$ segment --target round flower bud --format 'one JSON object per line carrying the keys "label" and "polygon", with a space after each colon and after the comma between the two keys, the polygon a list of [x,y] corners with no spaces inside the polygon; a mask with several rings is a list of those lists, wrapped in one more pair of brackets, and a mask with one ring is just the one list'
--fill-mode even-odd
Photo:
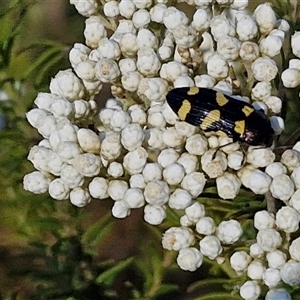
{"label": "round flower bud", "polygon": [[281,75],[281,79],[283,83],[283,85],[287,88],[293,88],[297,87],[300,83],[300,72],[298,69],[292,68],[288,68],[283,71]]}
{"label": "round flower bud", "polygon": [[243,167],[244,157],[244,153],[241,151],[236,151],[228,154],[227,158],[228,162],[228,166],[232,169],[234,170],[238,170],[242,168]]}
{"label": "round flower bud", "polygon": [[196,224],[196,231],[200,234],[207,235],[211,235],[215,232],[216,228],[214,221],[211,217],[206,217],[202,216]]}
{"label": "round flower bud", "polygon": [[300,262],[300,238],[296,238],[291,244],[289,248],[289,252],[291,256],[291,260],[292,259],[296,261]]}
{"label": "round flower bud", "polygon": [[125,202],[121,200],[119,201],[114,202],[114,204],[112,208],[112,215],[116,218],[124,218],[130,215],[131,210],[127,206]]}
{"label": "round flower bud", "polygon": [[170,195],[169,200],[169,202],[168,203],[170,208],[179,210],[181,209],[185,209],[191,205],[192,203],[192,196],[185,190],[178,188]]}
{"label": "round flower bud", "polygon": [[[211,178],[216,178],[222,175],[223,174],[227,167],[227,162],[226,157],[224,153],[220,151],[211,150],[207,150],[201,158],[201,163],[203,171]],[[215,158],[213,159],[214,154]]]}
{"label": "round flower bud", "polygon": [[225,78],[228,76],[229,70],[228,64],[227,62],[221,55],[217,54],[213,54],[208,58],[207,67],[207,74],[218,80]]}
{"label": "round flower bud", "polygon": [[68,198],[69,197],[70,189],[64,182],[62,179],[58,178],[57,178],[50,182],[48,190],[49,191],[49,195],[54,199],[59,200],[63,200]]}
{"label": "round flower bud", "polygon": [[236,27],[236,31],[238,35],[240,41],[245,41],[252,40],[257,35],[258,31],[257,25],[254,19],[249,15],[243,15],[243,17],[242,17],[237,20]]}
{"label": "round flower bud", "polygon": [[283,282],[291,286],[296,286],[300,284],[300,262],[295,262],[297,261],[290,260],[284,264],[280,270],[280,275]]}
{"label": "round flower bud", "polygon": [[47,172],[34,171],[24,176],[23,183],[24,189],[30,192],[37,194],[41,194],[47,191],[52,178],[50,174],[46,173]]}
{"label": "round flower bud", "polygon": [[122,200],[128,188],[128,185],[126,181],[122,180],[111,180],[108,185],[107,193],[114,201],[118,201]]}
{"label": "round flower bud", "polygon": [[299,45],[300,37],[300,31],[296,31],[292,36],[291,41],[292,51],[294,55],[300,58],[300,49]]}
{"label": "round flower bud", "polygon": [[261,280],[262,278],[262,276],[266,269],[261,261],[257,260],[253,260],[248,266],[247,271],[247,276],[253,280]]}
{"label": "round flower bud", "polygon": [[216,234],[219,240],[222,242],[226,244],[232,244],[239,240],[242,234],[243,233],[242,228],[239,222],[235,220],[230,220],[228,221],[222,221],[217,228],[217,232]]}
{"label": "round flower bud", "polygon": [[[269,191],[269,188],[272,180],[271,179],[267,174],[259,170],[255,170],[251,172],[251,173],[248,180],[248,187],[256,194],[264,194]],[[244,184],[243,180],[241,179],[243,184]]]}
{"label": "round flower bud", "polygon": [[275,251],[268,252],[266,256],[267,261],[270,268],[274,268],[279,269],[285,264],[286,260],[287,257],[285,253],[279,250],[275,250]]}
{"label": "round flower bud", "polygon": [[242,43],[240,49],[239,54],[242,60],[247,61],[252,61],[256,60],[259,56],[259,46],[255,43],[248,41],[246,41]]}
{"label": "round flower bud", "polygon": [[131,188],[127,189],[124,196],[122,200],[123,201],[125,202],[126,206],[132,209],[135,208],[139,208],[143,206],[145,204],[143,192],[138,188]]}
{"label": "round flower bud", "polygon": [[152,225],[157,225],[161,224],[166,217],[166,212],[164,207],[162,206],[153,206],[148,204],[148,205],[145,206],[144,211],[144,220],[148,223]]}
{"label": "round flower bud", "polygon": [[184,168],[181,164],[175,163],[166,167],[163,171],[163,177],[166,182],[170,185],[178,185],[182,180],[185,174],[185,172]]}
{"label": "round flower bud", "polygon": [[156,181],[149,182],[145,187],[144,194],[146,202],[150,204],[151,205],[160,205],[160,206],[166,203],[169,199],[169,188],[167,183],[163,181],[159,180],[154,180]]}
{"label": "round flower bud", "polygon": [[132,21],[135,27],[138,28],[147,27],[147,26],[150,22],[151,21],[150,17],[150,13],[145,9],[140,9],[136,11],[135,11],[132,17]]}
{"label": "round flower bud", "polygon": [[250,246],[250,255],[254,258],[263,258],[264,254],[264,251],[258,243],[255,243]]}
{"label": "round flower bud", "polygon": [[292,181],[288,175],[282,174],[277,176],[273,179],[273,180],[270,186],[270,190],[272,194],[272,196],[279,199],[283,201],[286,201],[290,199],[294,192],[294,185]]}
{"label": "round flower bud", "polygon": [[108,188],[108,182],[105,178],[99,177],[94,177],[92,181],[90,183],[88,189],[89,187],[89,191],[92,197],[98,199],[104,199],[109,197],[107,196],[109,196],[107,192]]}
{"label": "round flower bud", "polygon": [[261,290],[260,285],[255,281],[247,281],[241,286],[240,290],[240,294],[243,299],[248,300],[256,300],[260,296]]}
{"label": "round flower bud", "polygon": [[217,191],[219,196],[223,199],[234,199],[237,195],[238,194],[240,189],[241,183],[240,179],[235,175],[227,172],[224,173],[224,174],[216,179]]}
{"label": "round flower bud", "polygon": [[198,161],[197,156],[189,153],[184,152],[186,153],[182,153],[181,155],[177,161],[177,163],[182,165],[184,167],[186,175],[187,174],[191,173],[197,170],[195,169],[198,169]]}
{"label": "round flower bud", "polygon": [[300,153],[296,150],[290,149],[288,149],[282,154],[280,162],[286,166],[289,171],[292,171],[299,166],[300,166]]}
{"label": "round flower bud", "polygon": [[251,261],[251,256],[249,255],[244,251],[236,251],[238,252],[234,252],[230,258],[230,264],[231,266],[235,271],[238,275],[245,271]]}
{"label": "round flower bud", "polygon": [[165,149],[161,151],[157,159],[158,163],[164,168],[165,168],[172,164],[176,162],[179,157],[179,153],[174,150],[175,149],[170,148],[169,149]]}
{"label": "round flower bud", "polygon": [[287,233],[289,233],[296,232],[299,228],[300,215],[294,208],[287,206],[285,206],[278,210],[276,214],[276,223],[277,227]]}
{"label": "round flower bud", "polygon": [[256,80],[261,81],[269,81],[273,80],[276,76],[278,72],[278,69],[276,65],[275,61],[268,57],[259,57],[253,62],[251,67],[253,72],[253,74]]}
{"label": "round flower bud", "polygon": [[187,248],[194,244],[195,240],[195,238],[191,229],[184,227],[172,227],[165,231],[165,232],[162,239],[162,245],[164,249],[170,250],[174,250],[176,251]]}
{"label": "round flower bud", "polygon": [[222,247],[220,241],[217,237],[212,235],[207,235],[209,236],[206,236],[201,240],[199,244],[200,246],[200,250],[202,254],[212,260],[216,259],[222,252]]}
{"label": "round flower bud", "polygon": [[275,219],[274,214],[267,212],[269,211],[263,210],[255,213],[254,218],[254,226],[257,230],[261,230],[269,228],[274,228],[275,224]]}
{"label": "round flower bud", "polygon": [[147,151],[142,147],[140,147],[136,149],[127,153],[124,157],[123,164],[124,168],[129,172],[127,173],[131,174],[131,175],[140,173],[143,169],[147,161],[148,154]]}
{"label": "round flower bud", "polygon": [[196,197],[200,195],[203,191],[206,181],[206,179],[203,173],[199,172],[192,172],[186,175],[185,175],[181,182],[181,187],[186,190],[194,197]]}
{"label": "round flower bud", "polygon": [[282,242],[282,239],[279,233],[279,232],[272,228],[266,228],[268,229],[259,230],[257,234],[257,242],[261,247],[264,251],[270,252],[276,250],[276,248],[280,246]]}
{"label": "round flower bud", "polygon": [[270,289],[267,293],[265,297],[265,300],[292,300],[291,295],[285,289],[281,288],[282,289]]}
{"label": "round flower bud", "polygon": [[276,287],[279,283],[281,281],[280,272],[278,269],[272,268],[267,268],[262,275],[262,279],[265,285],[271,288],[274,287]]}
{"label": "round flower bud", "polygon": [[177,259],[177,263],[179,267],[183,270],[192,272],[198,269],[202,264],[203,260],[203,256],[201,252],[197,249],[193,247],[182,249],[181,249],[178,254]]}
{"label": "round flower bud", "polygon": [[70,193],[70,202],[74,205],[78,207],[83,207],[87,205],[87,204],[91,202],[91,197],[87,190],[83,188],[79,187],[75,187]]}
{"label": "round flower bud", "polygon": [[272,8],[270,3],[265,3],[257,6],[253,14],[254,19],[255,19],[259,27],[261,34],[267,34],[271,31],[272,31],[275,26],[276,19],[277,19],[274,11]]}
{"label": "round flower bud", "polygon": [[207,144],[208,146],[207,140],[205,137],[200,134],[196,134],[192,136],[187,138],[185,146],[186,150],[191,154],[198,155],[203,155],[204,153],[207,149]]}

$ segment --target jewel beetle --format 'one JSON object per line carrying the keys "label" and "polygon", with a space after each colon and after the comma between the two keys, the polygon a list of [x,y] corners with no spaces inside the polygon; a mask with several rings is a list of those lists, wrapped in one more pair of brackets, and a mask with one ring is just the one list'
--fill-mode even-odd
{"label": "jewel beetle", "polygon": [[274,136],[274,132],[269,119],[262,110],[255,110],[252,105],[217,91],[211,89],[194,87],[173,88],[166,96],[167,102],[173,111],[178,115],[179,119],[195,126],[199,126],[202,131],[207,132],[214,132],[219,136],[226,136],[232,138],[234,142],[242,142],[253,145],[271,146]]}

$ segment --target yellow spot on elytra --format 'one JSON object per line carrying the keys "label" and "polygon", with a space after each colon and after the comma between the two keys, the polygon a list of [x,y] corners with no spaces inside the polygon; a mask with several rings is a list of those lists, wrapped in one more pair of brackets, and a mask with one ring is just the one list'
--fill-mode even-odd
{"label": "yellow spot on elytra", "polygon": [[216,130],[216,135],[220,137],[228,137],[228,135],[224,132],[220,130],[218,130],[217,132]]}
{"label": "yellow spot on elytra", "polygon": [[223,106],[227,104],[229,101],[222,93],[218,92],[216,94],[216,102],[217,102],[219,106]]}
{"label": "yellow spot on elytra", "polygon": [[240,135],[244,134],[245,128],[245,121],[243,120],[239,120],[241,121],[237,121],[235,122],[235,126],[234,130],[235,132],[240,134]]}
{"label": "yellow spot on elytra", "polygon": [[199,88],[197,87],[191,87],[187,93],[189,95],[195,95],[199,93]]}
{"label": "yellow spot on elytra", "polygon": [[184,100],[183,100],[182,104],[178,111],[178,115],[181,120],[185,120],[188,113],[190,112],[191,108],[191,103],[186,99]]}
{"label": "yellow spot on elytra", "polygon": [[245,105],[242,110],[246,117],[247,117],[255,110],[253,108],[246,105]]}
{"label": "yellow spot on elytra", "polygon": [[211,110],[208,115],[204,118],[200,126],[201,129],[205,131],[211,125],[215,122],[219,121],[220,120],[220,116],[221,114],[219,110]]}

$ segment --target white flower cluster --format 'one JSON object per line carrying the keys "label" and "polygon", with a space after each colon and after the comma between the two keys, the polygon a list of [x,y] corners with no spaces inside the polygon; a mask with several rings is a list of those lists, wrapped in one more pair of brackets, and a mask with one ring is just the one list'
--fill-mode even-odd
{"label": "white flower cluster", "polygon": [[[275,155],[271,149],[260,147],[249,147],[247,152],[241,151],[239,143],[232,143],[231,139],[210,134],[205,135],[197,128],[179,120],[165,101],[165,96],[170,88],[192,86],[212,88],[231,94],[237,83],[232,71],[239,77],[246,69],[254,108],[271,115],[271,123],[276,135],[280,134],[284,128],[284,122],[277,114],[281,112],[282,100],[274,95],[273,79],[278,75],[277,58],[290,27],[286,21],[277,19],[271,6],[267,3],[259,5],[251,16],[247,9],[248,1],[219,1],[226,9],[219,15],[212,7],[212,1],[185,1],[190,5],[195,5],[196,9],[190,21],[186,14],[174,6],[169,6],[167,1],[138,1],[132,0],[108,1],[100,8],[97,0],[69,0],[86,19],[84,32],[85,44],[76,43],[70,51],[69,59],[73,69],[61,71],[50,81],[50,93],[39,93],[35,101],[36,107],[27,113],[28,122],[45,138],[39,144],[32,147],[28,156],[36,170],[24,177],[24,188],[34,193],[43,193],[48,191],[51,197],[58,200],[69,199],[75,205],[81,207],[90,202],[92,198],[101,199],[111,198],[114,202],[112,213],[115,217],[124,218],[135,208],[143,208],[145,221],[154,225],[162,223],[166,216],[167,207],[184,213],[180,219],[181,227],[172,227],[165,232],[163,239],[163,248],[179,251],[177,262],[182,269],[192,271],[200,267],[204,256],[222,263],[222,246],[234,244],[242,234],[241,224],[234,220],[223,221],[217,225],[213,219],[205,214],[205,207],[195,200],[203,191],[208,178],[215,180],[218,194],[222,199],[234,199],[238,194],[242,185],[257,194],[271,193],[273,197],[282,200],[286,206],[279,210],[275,217],[262,213],[260,218],[256,217],[255,225],[258,230],[257,243],[251,247],[261,256],[237,252],[232,257],[232,267],[239,273],[247,271],[250,280],[241,287],[241,296],[245,299],[256,299],[260,293],[259,281],[271,288],[268,299],[275,299],[273,295],[286,292],[275,288],[280,281],[291,285],[298,284],[298,279],[287,273],[299,275],[299,258],[295,253],[299,243],[298,238],[290,245],[290,261],[285,258],[282,265],[275,267],[267,258],[269,254],[279,250],[282,245],[282,232],[287,234],[298,230],[300,207],[300,143],[282,154],[280,161],[275,161]],[[285,87],[296,87],[300,81],[300,59],[292,59],[288,69],[281,74]],[[110,84],[114,98],[107,99],[105,106],[99,110],[95,97],[106,83]],[[292,38],[293,53],[299,58],[300,33],[295,33]],[[150,24],[161,24],[160,36],[151,30]],[[279,274],[278,281],[274,280],[273,269]],[[250,102],[248,98],[240,96],[239,100]],[[88,129],[92,123],[98,132]],[[261,270],[259,278],[255,274],[257,268]],[[131,104],[136,99],[144,104]],[[260,261],[261,257],[266,257],[267,263]]]}
{"label": "white flower cluster", "polygon": [[[230,264],[239,276],[246,272],[248,279],[240,288],[240,295],[245,299],[258,299],[262,290],[262,285],[268,286],[269,290],[265,299],[291,299],[290,293],[279,287],[284,283],[290,286],[299,286],[300,282],[300,238],[298,237],[291,241],[289,234],[298,230],[299,226],[300,214],[297,210],[290,206],[284,206],[275,215],[266,211],[260,211],[255,214],[254,225],[258,232],[256,238],[256,243],[252,244],[250,248],[249,254],[244,251],[240,251],[234,252],[230,258]],[[285,246],[287,242],[290,244],[288,250]]]}

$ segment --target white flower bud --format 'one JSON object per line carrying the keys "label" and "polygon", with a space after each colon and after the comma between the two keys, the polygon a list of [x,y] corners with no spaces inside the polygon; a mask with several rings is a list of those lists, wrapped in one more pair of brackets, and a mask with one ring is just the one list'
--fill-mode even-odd
{"label": "white flower bud", "polygon": [[270,119],[271,127],[273,128],[275,135],[280,135],[285,128],[284,120],[281,117],[277,116],[271,116]]}
{"label": "white flower bud", "polygon": [[247,281],[241,286],[240,290],[240,294],[243,299],[248,300],[255,300],[259,298],[261,291],[260,285],[255,281]]}
{"label": "white flower bud", "polygon": [[112,215],[116,218],[124,218],[130,215],[131,210],[128,208],[126,203],[124,203],[126,202],[121,200],[119,201],[114,202],[114,204],[112,208]]}
{"label": "white flower bud", "polygon": [[253,74],[256,80],[261,81],[269,81],[273,80],[276,76],[278,72],[278,69],[276,65],[275,61],[268,57],[259,57],[253,62],[251,67],[253,72]]}
{"label": "white flower bud", "polygon": [[259,47],[256,43],[248,41],[244,41],[246,42],[243,42],[240,48],[239,54],[242,60],[247,61],[252,61],[256,60],[259,56]]}
{"label": "white flower bud", "polygon": [[139,49],[146,48],[151,48],[155,50],[157,50],[158,46],[158,40],[157,38],[152,31],[148,30],[150,29],[141,28],[138,32],[137,37],[137,42]]}
{"label": "white flower bud", "polygon": [[121,78],[122,85],[124,89],[130,91],[130,92],[134,92],[138,89],[140,82],[143,77],[140,73],[136,71],[131,71],[133,72],[128,72],[124,74],[123,75]]}
{"label": "white flower bud", "polygon": [[206,236],[201,240],[199,244],[200,246],[200,250],[202,254],[212,260],[216,259],[222,252],[222,247],[220,241],[217,237],[212,235],[207,235],[209,236]]}
{"label": "white flower bud", "polygon": [[169,200],[169,202],[168,203],[170,208],[178,210],[182,209],[186,209],[188,207],[192,204],[192,196],[187,191],[183,189],[178,188],[170,195]]}
{"label": "white flower bud", "polygon": [[233,37],[229,36],[222,36],[224,37],[220,37],[217,42],[217,52],[227,60],[230,61],[236,60],[237,59],[239,55],[239,51],[241,44],[239,40]]}
{"label": "white flower bud", "polygon": [[129,182],[131,188],[137,188],[144,189],[146,185],[146,183],[144,179],[144,176],[141,174],[135,174],[130,177]]}
{"label": "white flower bud", "polygon": [[150,128],[150,129],[146,131],[145,140],[151,149],[159,149],[161,150],[166,148],[167,147],[163,141],[163,134],[164,130],[159,128]]}
{"label": "white flower bud", "polygon": [[193,172],[197,170],[198,168],[199,163],[198,162],[197,156],[189,153],[183,152],[177,161],[177,163],[181,164],[184,168],[185,169],[185,173],[188,174]]}
{"label": "white flower bud", "polygon": [[228,162],[228,166],[232,169],[234,170],[238,170],[242,168],[243,167],[244,157],[244,153],[241,151],[234,151],[236,152],[229,153],[227,157]]}
{"label": "white flower bud", "polygon": [[115,82],[120,75],[120,71],[117,63],[113,60],[105,58],[102,58],[96,63],[95,68],[96,77],[102,82],[107,83],[111,83]]}
{"label": "white flower bud", "polygon": [[142,144],[144,137],[144,133],[140,125],[135,123],[126,126],[121,132],[121,142],[124,148],[128,150],[128,151],[132,151],[140,147]]}
{"label": "white flower bud", "polygon": [[92,197],[98,199],[104,199],[109,197],[107,196],[109,196],[107,192],[108,188],[108,182],[105,178],[101,177],[94,177],[92,181],[90,183],[88,189],[89,187],[89,191]]}
{"label": "white flower bud", "polygon": [[108,1],[110,2],[106,2],[103,6],[103,11],[105,16],[109,18],[116,18],[119,14],[118,2],[116,1]]}
{"label": "white flower bud", "polygon": [[167,183],[163,181],[159,180],[155,180],[146,184],[144,192],[145,199],[148,204],[153,205],[158,205],[160,206],[166,203],[169,199],[169,187]]}
{"label": "white flower bud", "polygon": [[119,3],[119,11],[120,15],[128,19],[130,19],[135,11],[136,9],[136,8],[132,0],[121,0]]}
{"label": "white flower bud", "polygon": [[280,162],[285,165],[289,171],[292,171],[299,166],[300,166],[300,153],[296,150],[290,149],[288,149],[282,154]]}
{"label": "white flower bud", "polygon": [[293,54],[299,58],[300,58],[300,49],[299,45],[300,41],[300,31],[296,31],[292,36],[291,41],[292,50]]}
{"label": "white flower bud", "polygon": [[160,164],[158,163],[147,163],[144,168],[142,173],[144,178],[144,181],[147,182],[153,181],[156,180],[161,180],[162,178],[162,168]]}
{"label": "white flower bud", "polygon": [[185,209],[185,213],[188,218],[191,222],[195,224],[195,223],[199,221],[199,219],[203,217],[205,214],[205,206],[200,203],[195,201],[189,206]]}
{"label": "white flower bud", "polygon": [[121,177],[124,173],[124,171],[121,163],[117,162],[116,163],[115,161],[110,163],[108,168],[107,169],[107,174],[115,178]]}
{"label": "white flower bud", "polygon": [[[226,157],[224,153],[220,151],[216,152],[215,150],[207,150],[201,158],[201,165],[204,172],[211,178],[216,178],[222,175],[226,169],[227,167],[227,162]],[[214,154],[215,154],[215,158],[213,159],[212,159]]]}
{"label": "white flower bud", "polygon": [[256,258],[263,258],[265,253],[264,251],[258,243],[255,243],[251,245],[249,251],[250,249],[250,253],[251,257]]}
{"label": "white flower bud", "polygon": [[170,148],[169,149],[165,149],[161,151],[157,159],[158,163],[164,168],[165,168],[170,165],[176,162],[179,157],[179,153],[174,150],[175,149]]}
{"label": "white flower bud", "polygon": [[248,15],[242,15],[244,16],[237,20],[236,27],[236,31],[238,35],[238,37],[240,41],[247,41],[251,40],[255,37],[257,36],[258,30],[257,25],[255,21],[252,16]]}
{"label": "white flower bud", "polygon": [[177,163],[173,163],[166,167],[163,171],[163,177],[166,182],[170,185],[178,185],[182,180],[185,174],[185,170],[183,166],[182,165]]}
{"label": "white flower bud", "polygon": [[202,264],[203,260],[203,256],[201,252],[197,249],[193,247],[189,247],[191,248],[180,249],[177,258],[177,263],[179,267],[183,270],[192,272],[198,269]]}
{"label": "white flower bud", "polygon": [[170,250],[174,250],[176,251],[187,248],[194,244],[195,240],[195,238],[191,229],[184,227],[171,227],[163,234],[162,241],[162,245],[164,249]]}
{"label": "white flower bud", "polygon": [[261,247],[264,251],[270,252],[275,250],[281,245],[282,241],[282,239],[279,233],[279,232],[272,228],[266,228],[268,229],[259,230],[257,234],[257,242]]}
{"label": "white flower bud", "polygon": [[222,221],[217,228],[217,230],[216,234],[219,240],[224,243],[227,244],[232,244],[239,240],[243,232],[242,229],[241,225],[238,221],[234,220],[230,220],[228,221]]}
{"label": "white flower bud", "polygon": [[211,32],[213,36],[215,41],[216,41],[221,37],[226,35],[233,36],[235,35],[235,30],[228,19],[227,19],[225,15],[221,14],[213,18],[212,19],[210,23]]}
{"label": "white flower bud", "polygon": [[111,130],[111,132],[107,132],[105,137],[101,144],[101,146],[100,155],[107,160],[111,161],[116,159],[117,158],[118,158],[121,153],[122,147],[120,141],[120,134],[116,132],[112,132]]}
{"label": "white flower bud", "polygon": [[282,289],[271,289],[266,293],[265,300],[292,300],[291,295],[285,289],[281,288]]}
{"label": "white flower bud", "polygon": [[152,21],[158,23],[163,23],[163,19],[165,11],[167,10],[167,6],[163,3],[159,3],[150,8],[150,16]]}
{"label": "white flower bud", "polygon": [[74,157],[72,161],[72,164],[76,170],[84,176],[88,177],[92,177],[98,175],[100,171],[101,164],[100,157],[92,153],[83,153],[85,154],[80,154]]}
{"label": "white flower bud", "polygon": [[90,18],[86,19],[85,24],[84,34],[85,38],[85,42],[87,46],[93,49],[96,49],[101,39],[106,37],[107,33],[105,28],[101,21],[101,20],[100,16],[91,16]]}
{"label": "white flower bud", "polygon": [[259,27],[261,34],[267,34],[275,28],[276,17],[275,13],[271,6],[271,3],[265,3],[257,6],[253,14],[254,19],[255,19]]}
{"label": "white flower bud", "polygon": [[160,71],[160,77],[167,80],[168,81],[173,82],[175,81],[177,77],[182,76],[188,75],[189,73],[189,69],[184,65],[180,63],[175,61],[173,61],[166,63],[162,64]]}
{"label": "white flower bud", "polygon": [[294,192],[294,185],[292,181],[288,175],[282,174],[277,176],[273,179],[273,180],[270,186],[270,190],[272,194],[272,196],[279,199],[283,201],[287,201],[291,197]]}
{"label": "white flower bud", "polygon": [[145,206],[144,211],[144,220],[148,223],[152,225],[157,225],[161,224],[166,217],[166,212],[164,207],[162,206],[153,206],[148,204],[148,205]]}
{"label": "white flower bud", "polygon": [[93,154],[98,154],[100,150],[100,140],[98,135],[93,131],[89,129],[84,128],[80,128],[77,132],[77,134],[78,142],[81,148],[84,152],[95,153]]}
{"label": "white flower bud", "polygon": [[136,11],[135,11],[132,17],[132,21],[135,27],[138,28],[147,27],[147,26],[150,22],[151,21],[150,17],[150,13],[145,9],[140,9]]}
{"label": "white flower bud", "polygon": [[272,88],[271,83],[268,81],[262,81],[260,82],[259,82],[252,88],[251,93],[251,98],[254,100],[263,101],[267,98],[271,96],[271,92]]}
{"label": "white flower bud", "polygon": [[241,11],[245,10],[248,6],[249,2],[248,0],[234,0],[229,2],[232,2],[230,6],[230,8],[236,10]]}
{"label": "white flower bud", "polygon": [[193,87],[195,85],[194,82],[189,76],[185,75],[183,76],[178,76],[174,82],[174,84],[173,82],[174,88],[185,87]]}
{"label": "white flower bud", "polygon": [[197,9],[194,14],[193,16],[193,20],[191,24],[198,32],[202,32],[206,31],[209,27],[212,15],[211,17],[211,15],[210,11],[205,9]]}
{"label": "white flower bud", "polygon": [[[270,186],[272,181],[270,176],[269,176],[265,173],[257,169],[257,170],[252,171],[249,175],[250,175],[247,183],[249,188],[256,194],[264,194],[269,191]],[[243,179],[241,178],[243,185]]]}
{"label": "white flower bud", "polygon": [[275,250],[275,251],[268,252],[266,256],[267,261],[270,268],[275,268],[279,269],[285,264],[286,260],[287,257],[285,253],[279,250]]}
{"label": "white flower bud", "polygon": [[122,180],[111,180],[108,185],[107,194],[115,201],[119,201],[123,199],[126,192],[128,188],[128,185],[126,181]]}
{"label": "white flower bud", "polygon": [[283,85],[287,88],[294,88],[300,85],[300,70],[293,68],[288,68],[283,71],[281,75],[281,79],[283,83]]}
{"label": "white flower bud", "polygon": [[240,179],[235,175],[227,172],[225,172],[225,173],[216,179],[217,191],[219,196],[223,199],[234,199],[237,195],[238,194],[240,189],[241,183]]}
{"label": "white flower bud", "polygon": [[[118,65],[119,63],[119,67],[121,74],[125,74],[131,72],[136,71],[136,61],[134,59],[130,58],[124,58],[120,60],[119,59]],[[129,0],[124,0],[127,1]]]}
{"label": "white flower bud", "polygon": [[271,57],[273,57],[279,54],[281,49],[283,45],[283,38],[282,38],[279,36],[272,34],[270,34],[265,38],[260,41],[260,50],[262,54]]}
{"label": "white flower bud", "polygon": [[61,175],[61,179],[71,188],[75,188],[83,185],[84,181],[84,176],[77,171],[73,166],[69,165],[66,165],[62,167],[60,177]]}
{"label": "white flower bud", "polygon": [[131,20],[127,20],[121,19],[118,21],[118,25],[112,36],[111,35],[110,39],[114,39],[117,43],[118,42],[120,47],[121,47],[120,42],[122,38],[125,34],[130,33],[134,35],[136,39],[136,33],[137,29],[136,28]]}
{"label": "white flower bud", "polygon": [[296,232],[299,228],[300,215],[294,208],[287,206],[280,208],[279,210],[276,214],[276,223],[277,227],[287,233],[291,233]]}
{"label": "white flower bud", "polygon": [[263,210],[255,213],[254,218],[254,226],[257,230],[261,230],[269,228],[274,228],[275,226],[275,219],[274,214],[271,213],[265,210]]}
{"label": "white flower bud", "polygon": [[[60,99],[58,96],[50,93],[46,93],[40,92],[37,96],[34,101],[34,104],[40,109],[41,109],[40,113],[43,113],[45,116],[49,114],[46,111],[50,112],[51,106],[52,103],[54,99]],[[31,112],[39,112],[39,110],[35,108],[35,109],[30,110],[26,115],[26,116]],[[30,123],[31,125],[35,127],[34,125]],[[29,119],[28,121],[30,122]],[[38,114],[37,115],[38,117]]]}
{"label": "white flower bud", "polygon": [[202,216],[196,224],[196,231],[200,234],[207,235],[211,235],[215,232],[216,228],[216,226],[213,219],[210,217],[206,217]]}
{"label": "white flower bud", "polygon": [[70,193],[70,202],[74,205],[78,207],[83,207],[87,205],[87,204],[91,202],[91,197],[87,190],[83,188],[79,187],[75,187]]}
{"label": "white flower bud", "polygon": [[180,10],[174,7],[168,7],[164,12],[163,18],[163,22],[166,28],[172,30],[176,30],[177,26],[181,25],[182,24],[186,25],[188,23],[188,19],[186,15]]}
{"label": "white flower bud", "polygon": [[250,279],[255,280],[261,280],[264,272],[265,272],[266,269],[262,262],[258,260],[253,260],[248,266],[247,271],[247,275]]}
{"label": "white flower bud", "polygon": [[140,147],[136,149],[127,153],[124,157],[123,164],[124,168],[128,171],[129,174],[136,174],[140,173],[143,169],[147,161],[148,154],[146,150],[142,147]]}
{"label": "white flower bud", "polygon": [[135,57],[137,52],[139,49],[137,43],[137,38],[135,34],[130,32],[122,35],[122,36],[119,43],[120,49],[124,57]]}
{"label": "white flower bud", "polygon": [[138,51],[137,56],[137,68],[140,73],[147,77],[152,77],[158,74],[159,70],[160,70],[161,64],[158,57],[152,48],[143,48]]}
{"label": "white flower bud", "polygon": [[37,194],[41,194],[47,191],[52,178],[51,175],[45,172],[35,171],[25,175],[23,179],[23,185],[24,189],[30,192]]}
{"label": "white flower bud", "polygon": [[71,69],[66,69],[68,70],[62,70],[57,73],[54,78],[51,79],[50,86],[49,86],[51,93],[55,94],[67,99],[67,100],[72,101],[83,98],[85,93],[84,87],[83,86],[78,77],[73,73]]}
{"label": "white flower bud", "polygon": [[290,260],[284,264],[280,270],[280,275],[283,282],[291,286],[298,286],[300,283],[300,262],[295,262],[297,261]]}
{"label": "white flower bud", "polygon": [[244,251],[235,251],[230,258],[230,263],[231,267],[235,270],[236,273],[240,274],[246,270],[248,266],[251,261],[251,256],[249,255]]}
{"label": "white flower bud", "polygon": [[128,113],[129,112],[132,122],[132,123],[136,123],[142,126],[146,124],[146,122],[147,116],[145,112],[141,107],[134,105],[128,109]]}
{"label": "white flower bud", "polygon": [[270,164],[275,160],[275,155],[271,149],[269,148],[261,148],[249,147],[248,150],[246,158],[248,163],[252,164],[255,168],[260,168],[265,167]]}
{"label": "white flower bud", "polygon": [[79,0],[70,0],[70,4],[73,4],[78,12],[80,14],[86,17],[89,17],[97,13],[98,9],[98,2],[94,0],[88,0],[83,2]]}
{"label": "white flower bud", "polygon": [[57,178],[50,182],[49,187],[49,195],[54,199],[59,200],[63,200],[68,198],[69,197],[70,189],[61,178]]}
{"label": "white flower bud", "polygon": [[199,134],[195,134],[190,137],[187,138],[186,142],[185,147],[188,152],[188,153],[196,155],[203,155],[207,149],[208,144],[207,140],[203,135]]}
{"label": "white flower bud", "polygon": [[194,78],[196,88],[197,87],[202,87],[211,89],[215,86],[216,82],[215,78],[212,77],[212,76],[205,74],[201,74],[203,75],[196,75]]}
{"label": "white flower bud", "polygon": [[143,206],[145,204],[143,192],[138,188],[129,188],[125,193],[124,197],[122,201],[124,201],[127,207],[131,208],[131,209],[135,208],[139,208]]}
{"label": "white flower bud", "polygon": [[162,138],[163,142],[168,146],[172,148],[181,147],[184,143],[185,140],[183,136],[178,135],[177,130],[174,128],[176,127],[169,127],[165,130],[163,131]]}
{"label": "white flower bud", "polygon": [[207,74],[211,76],[217,80],[223,79],[227,77],[229,73],[229,67],[227,61],[220,55],[215,53],[208,58],[207,67]]}
{"label": "white flower bud", "polygon": [[291,197],[289,203],[289,205],[299,212],[300,214],[300,189],[297,189],[293,195]]}
{"label": "white flower bud", "polygon": [[271,288],[274,287],[276,287],[279,283],[281,281],[280,272],[278,269],[272,268],[267,268],[262,275],[262,278],[265,285]]}
{"label": "white flower bud", "polygon": [[181,187],[186,190],[194,197],[196,197],[200,195],[203,191],[206,181],[204,174],[200,172],[192,172],[184,176],[181,183]]}

